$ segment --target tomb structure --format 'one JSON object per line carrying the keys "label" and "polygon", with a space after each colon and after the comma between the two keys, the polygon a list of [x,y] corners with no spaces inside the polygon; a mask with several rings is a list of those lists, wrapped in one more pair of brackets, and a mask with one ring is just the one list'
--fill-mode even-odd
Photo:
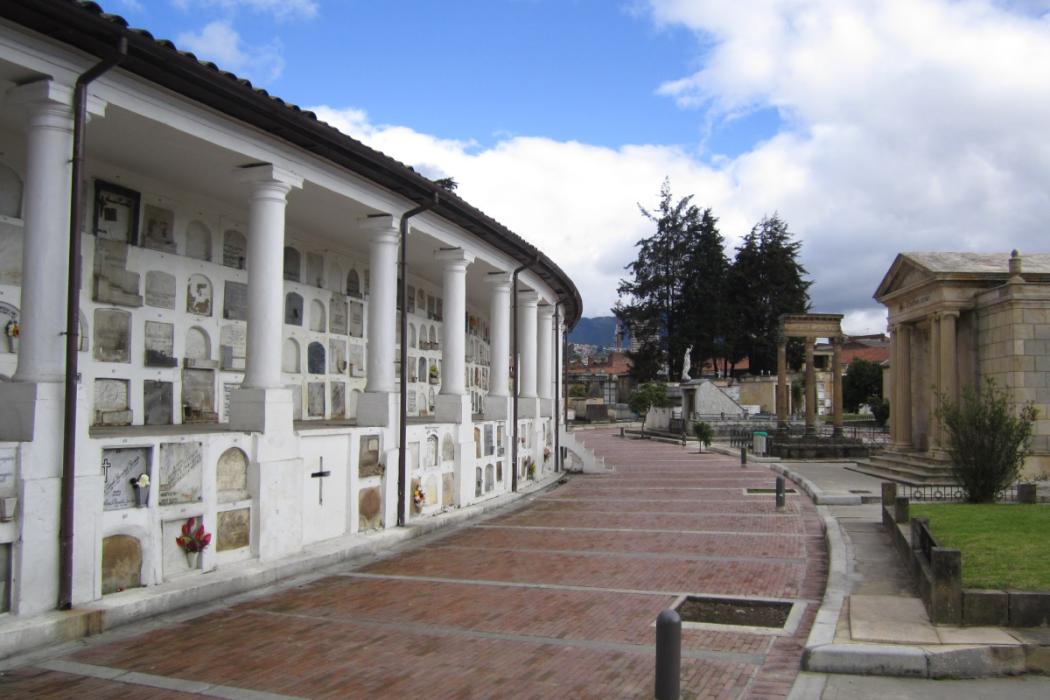
{"label": "tomb structure", "polygon": [[[402,164],[342,134],[307,113],[142,33],[90,2],[0,3],[0,272],[0,498],[13,517],[0,523],[0,609],[26,616],[54,608],[59,595],[66,307],[74,83],[126,37],[129,57],[89,85],[82,203],[82,274],[76,407],[72,603],[78,606],[133,586],[148,586],[250,561],[272,562],[316,543],[398,525],[399,509],[416,519],[507,493],[530,459],[542,478],[554,471],[542,436],[554,434],[554,360],[583,306],[572,280],[548,256],[455,195]],[[511,426],[512,271],[517,269],[523,422]],[[214,538],[196,561],[179,549],[175,538],[188,518],[196,518]],[[409,220],[405,250],[407,303],[400,303],[398,265],[402,214],[437,197],[436,207]],[[408,372],[406,444],[400,445],[400,373]],[[409,458],[406,479],[399,490],[398,459],[401,448]],[[516,467],[508,463],[512,440],[520,440]],[[399,313],[407,314],[407,337],[398,337]],[[406,368],[399,361],[401,340],[407,344]],[[424,496],[413,505],[413,483]],[[476,451],[475,430],[485,437]]]}

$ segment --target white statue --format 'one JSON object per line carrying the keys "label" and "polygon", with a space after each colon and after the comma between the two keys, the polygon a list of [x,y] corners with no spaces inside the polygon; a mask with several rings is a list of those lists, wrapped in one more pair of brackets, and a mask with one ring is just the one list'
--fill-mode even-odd
{"label": "white statue", "polygon": [[683,367],[681,377],[682,382],[687,382],[691,380],[690,374],[691,364],[691,358],[692,344],[685,351],[683,362]]}

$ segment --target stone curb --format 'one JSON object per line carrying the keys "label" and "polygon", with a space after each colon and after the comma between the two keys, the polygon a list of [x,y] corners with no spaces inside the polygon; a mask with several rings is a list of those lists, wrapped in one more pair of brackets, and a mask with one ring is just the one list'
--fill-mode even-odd
{"label": "stone curb", "polygon": [[263,588],[297,576],[317,574],[325,569],[365,557],[379,555],[397,545],[428,534],[464,523],[554,486],[560,479],[570,477],[568,472],[558,472],[519,487],[518,493],[505,493],[482,502],[417,521],[404,528],[391,528],[375,533],[350,535],[336,540],[310,545],[304,552],[272,562],[262,563],[252,560],[220,570],[214,570],[153,586],[133,589],[108,596],[85,607],[67,611],[53,611],[25,618],[11,617],[0,623],[0,660],[55,644],[70,641],[164,614],[201,606],[229,597]]}
{"label": "stone curb", "polygon": [[795,482],[806,493],[810,496],[816,505],[843,505],[850,506],[863,504],[862,496],[854,494],[826,494],[814,483],[791,468],[778,463],[770,465],[770,468]]}

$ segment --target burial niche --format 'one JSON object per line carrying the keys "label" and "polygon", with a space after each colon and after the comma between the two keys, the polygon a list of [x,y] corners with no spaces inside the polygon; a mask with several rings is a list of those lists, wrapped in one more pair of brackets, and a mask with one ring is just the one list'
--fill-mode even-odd
{"label": "burial niche", "polygon": [[346,384],[343,382],[332,382],[330,385],[331,399],[330,403],[331,407],[331,418],[343,418],[346,414],[345,403],[346,405]]}
{"label": "burial niche", "polygon": [[329,332],[342,335],[346,335],[348,331],[348,305],[345,299],[341,295],[333,294],[329,304],[330,311],[329,318]]}
{"label": "burial niche", "polygon": [[211,316],[212,310],[213,289],[210,281],[206,276],[199,274],[194,274],[189,277],[187,288],[187,312],[202,316]]}
{"label": "burial niche", "polygon": [[303,326],[303,300],[302,296],[294,292],[289,292],[285,298],[285,312],[284,323],[290,325]]}
{"label": "burial niche", "polygon": [[94,359],[103,362],[115,362],[126,363],[130,362],[130,326],[131,316],[129,312],[117,309],[99,308],[94,311]]}
{"label": "burial niche", "polygon": [[125,379],[100,378],[94,381],[94,397],[93,406],[95,419],[93,424],[99,426],[130,425],[132,421],[132,413],[129,408],[129,381]]}
{"label": "burial niche", "polygon": [[182,370],[182,390],[183,422],[213,422],[218,419],[214,409],[214,374],[212,370],[191,369],[187,368]]}
{"label": "burial niche", "polygon": [[454,461],[455,455],[455,447],[451,435],[446,433],[442,440],[442,455],[441,457],[443,462],[449,462]]}
{"label": "burial niche", "polygon": [[147,271],[145,278],[145,288],[144,301],[146,306],[175,310],[176,280],[174,275],[161,271]]}
{"label": "burial niche", "polygon": [[357,298],[361,298],[361,287],[359,275],[355,269],[351,268],[347,274],[346,291],[347,295]]}
{"label": "burial niche", "polygon": [[193,220],[187,227],[186,232],[186,256],[195,259],[205,261],[211,261],[212,255],[212,235],[210,229],[203,223],[197,220]]}
{"label": "burial niche", "polygon": [[284,247],[283,270],[283,276],[286,281],[300,282],[301,257],[299,251],[292,247]]}
{"label": "burial niche", "polygon": [[249,499],[247,474],[248,472],[248,457],[240,448],[232,447],[221,453],[216,466],[216,488],[219,502],[226,503]]}
{"label": "burial niche", "polygon": [[145,379],[143,385],[144,425],[166,425],[173,423],[173,383],[168,381],[160,381]]}
{"label": "burial niche", "polygon": [[245,548],[250,545],[250,508],[217,512],[216,543],[216,551],[226,551]]}
{"label": "burial niche", "polygon": [[21,218],[21,208],[23,184],[21,179],[15,171],[4,163],[0,163],[0,215],[16,219]]}
{"label": "burial niche", "polygon": [[426,450],[425,454],[426,458],[426,462],[424,466],[429,467],[434,467],[439,465],[439,439],[437,435],[430,435],[427,439]]}
{"label": "burial niche", "polygon": [[309,251],[306,256],[306,283],[319,288],[324,288],[324,260],[321,255]]}
{"label": "burial niche", "polygon": [[205,330],[197,326],[193,326],[187,330],[185,346],[184,366],[204,369],[208,369],[215,366],[211,361],[210,337]]}
{"label": "burial niche", "polygon": [[491,492],[494,488],[494,467],[491,463],[485,466],[485,493]]}
{"label": "burial niche", "polygon": [[247,244],[245,236],[236,230],[232,229],[225,231],[223,241],[223,265],[232,268],[242,270],[246,269],[246,260]]}
{"label": "burial niche", "polygon": [[483,495],[483,473],[481,467],[476,467],[475,472],[475,497],[479,497]]}
{"label": "burial niche", "polygon": [[323,374],[326,372],[325,361],[325,350],[323,345],[319,342],[310,342],[307,349],[308,372],[311,374]]}
{"label": "burial niche", "polygon": [[203,472],[202,442],[188,442],[186,443],[160,443],[159,496],[158,502],[161,506],[201,501],[202,497]]}
{"label": "burial niche", "polygon": [[102,539],[102,558],[101,565],[102,591],[103,595],[141,586],[142,549],[138,539],[127,535],[115,535]]}
{"label": "burial niche", "polygon": [[174,325],[169,323],[146,321],[144,325],[145,366],[152,367],[173,367],[177,365],[177,360],[174,356],[173,348],[174,344]]}
{"label": "burial niche", "polygon": [[311,331],[324,333],[326,329],[325,309],[324,304],[319,300],[315,299],[311,301],[310,310],[310,320],[309,327]]}
{"label": "burial niche", "polygon": [[409,347],[416,348],[417,342],[416,329],[414,324],[408,324],[409,334]]}
{"label": "burial niche", "polygon": [[296,374],[300,373],[300,347],[297,341],[292,338],[286,338],[283,343],[282,350],[282,369],[283,373]]}

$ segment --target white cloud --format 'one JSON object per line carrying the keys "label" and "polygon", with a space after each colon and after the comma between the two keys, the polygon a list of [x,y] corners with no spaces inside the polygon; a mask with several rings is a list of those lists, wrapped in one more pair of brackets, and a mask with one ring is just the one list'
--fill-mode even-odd
{"label": "white cloud", "polygon": [[188,9],[195,3],[218,8],[230,12],[240,9],[246,9],[258,13],[269,14],[279,20],[292,19],[311,19],[317,16],[320,7],[316,0],[171,0],[176,7],[184,10]]}
{"label": "white cloud", "polygon": [[1050,25],[1039,2],[1017,5],[979,0],[883,0],[873,3],[845,3],[838,0],[756,0],[733,4],[717,0],[650,0],[650,17],[659,25],[683,25],[696,32],[705,51],[699,72],[666,81],[658,90],[686,108],[698,107],[722,115],[764,107],[777,107],[787,124],[780,133],[736,157],[704,163],[686,149],[656,145],[623,146],[616,149],[526,136],[505,137],[490,148],[442,139],[402,127],[372,125],[363,111],[317,108],[319,116],[376,147],[432,175],[454,175],[464,197],[546,251],[578,282],[588,315],[603,314],[616,299],[615,288],[638,239],[652,231],[635,204],[653,205],[663,176],[669,175],[675,195],[696,194],[696,203],[712,207],[731,246],[764,214],[778,211],[803,242],[803,261],[815,282],[811,291],[816,311],[845,313],[847,330],[873,332],[884,329],[884,313],[870,298],[896,253],[905,250],[1045,251],[1046,222],[1050,220],[1050,144],[1044,134],[1050,119]]}
{"label": "white cloud", "polygon": [[284,66],[284,60],[281,53],[281,43],[277,40],[258,46],[244,46],[240,36],[228,21],[215,21],[208,24],[197,33],[187,32],[179,34],[176,39],[176,44],[180,49],[192,52],[200,59],[212,61],[224,70],[229,71],[258,83],[267,83],[277,79],[282,73]]}

